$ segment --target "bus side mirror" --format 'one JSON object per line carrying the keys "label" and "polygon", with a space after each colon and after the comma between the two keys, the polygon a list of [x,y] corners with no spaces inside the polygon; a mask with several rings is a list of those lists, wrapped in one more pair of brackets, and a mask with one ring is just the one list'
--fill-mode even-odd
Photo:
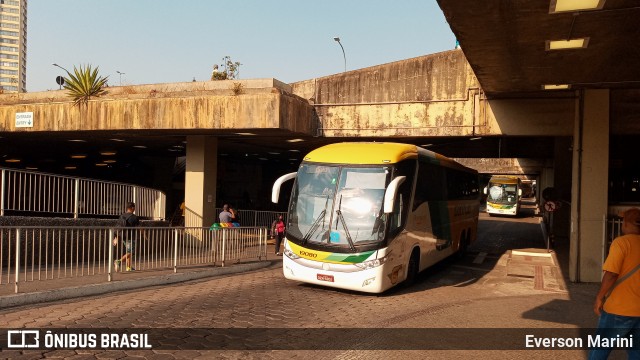
{"label": "bus side mirror", "polygon": [[274,203],[278,203],[281,185],[285,182],[296,177],[298,173],[294,172],[282,176],[277,179],[274,183],[272,190],[272,202]]}
{"label": "bus side mirror", "polygon": [[406,180],[406,176],[399,176],[392,180],[385,192],[384,199],[384,213],[393,213],[395,200],[399,186]]}

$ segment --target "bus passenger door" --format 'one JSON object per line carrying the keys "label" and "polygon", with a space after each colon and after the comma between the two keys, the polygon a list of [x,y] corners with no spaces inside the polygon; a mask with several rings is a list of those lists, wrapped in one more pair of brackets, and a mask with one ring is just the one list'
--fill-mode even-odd
{"label": "bus passenger door", "polygon": [[394,171],[393,178],[400,176],[405,176],[406,180],[399,186],[394,205],[394,211],[388,215],[389,222],[388,233],[388,241],[389,250],[395,254],[397,265],[406,266],[411,252],[408,248],[413,244],[407,241],[410,239],[408,225],[410,221],[410,203],[412,190],[414,185],[415,177],[416,160],[406,160],[397,164]]}

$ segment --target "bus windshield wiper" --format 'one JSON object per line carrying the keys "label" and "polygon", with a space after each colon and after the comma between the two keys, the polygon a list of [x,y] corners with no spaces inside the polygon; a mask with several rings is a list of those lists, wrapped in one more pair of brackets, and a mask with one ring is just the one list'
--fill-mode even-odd
{"label": "bus windshield wiper", "polygon": [[351,237],[345,220],[342,214],[341,207],[342,195],[341,195],[338,209],[336,211],[338,218],[342,223],[343,227],[344,228],[347,240],[352,251],[356,251],[353,241]]}
{"label": "bus windshield wiper", "polygon": [[304,236],[303,239],[302,244],[306,243],[316,231],[320,225],[320,221],[322,218],[323,222],[323,229],[324,227],[324,220],[328,203],[328,199],[329,197],[327,196],[324,209],[323,209],[315,220],[311,227]]}

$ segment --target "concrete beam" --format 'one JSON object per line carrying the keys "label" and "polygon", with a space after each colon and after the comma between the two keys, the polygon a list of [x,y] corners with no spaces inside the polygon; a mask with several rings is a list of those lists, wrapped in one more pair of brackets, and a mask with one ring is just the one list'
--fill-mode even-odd
{"label": "concrete beam", "polygon": [[528,175],[539,175],[545,167],[549,161],[542,159],[501,158],[454,158],[454,160],[468,167],[476,170],[482,174],[491,174]]}
{"label": "concrete beam", "polygon": [[[315,127],[312,121],[312,109],[306,101],[290,93],[290,87],[274,79],[260,80],[235,80],[115,87],[109,87],[106,95],[91,99],[86,106],[75,106],[65,91],[53,91],[41,93],[13,94],[0,96],[0,132],[77,131],[116,130],[187,130],[199,129],[208,131],[234,129],[278,129],[307,134],[315,134]],[[33,112],[33,128],[15,128],[15,114],[19,112]]]}

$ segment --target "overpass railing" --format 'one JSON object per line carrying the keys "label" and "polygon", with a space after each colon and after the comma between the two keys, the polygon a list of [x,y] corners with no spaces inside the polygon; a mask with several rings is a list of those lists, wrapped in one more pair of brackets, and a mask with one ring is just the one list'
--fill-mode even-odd
{"label": "overpass railing", "polygon": [[[243,260],[267,260],[267,227],[240,227],[211,230],[207,228],[178,228],[172,227],[158,228],[56,227],[0,227],[0,286],[15,285],[14,293],[19,293],[19,285],[28,282],[84,277],[104,277],[109,282],[117,272],[127,271],[127,261],[125,255],[131,253],[129,267],[136,271],[176,270],[180,268],[207,265],[217,265],[224,266],[231,262],[239,262]],[[116,269],[116,259],[120,261]]]}
{"label": "overpass railing", "polygon": [[3,168],[0,175],[0,215],[5,215],[6,211],[18,212],[55,214],[62,216],[72,216],[76,218],[83,215],[90,216],[118,216],[124,211],[127,202],[132,201],[136,203],[136,214],[143,218],[161,220],[165,218],[166,197],[164,193],[158,190],[134,185],[83,178],[58,175],[38,172]]}

